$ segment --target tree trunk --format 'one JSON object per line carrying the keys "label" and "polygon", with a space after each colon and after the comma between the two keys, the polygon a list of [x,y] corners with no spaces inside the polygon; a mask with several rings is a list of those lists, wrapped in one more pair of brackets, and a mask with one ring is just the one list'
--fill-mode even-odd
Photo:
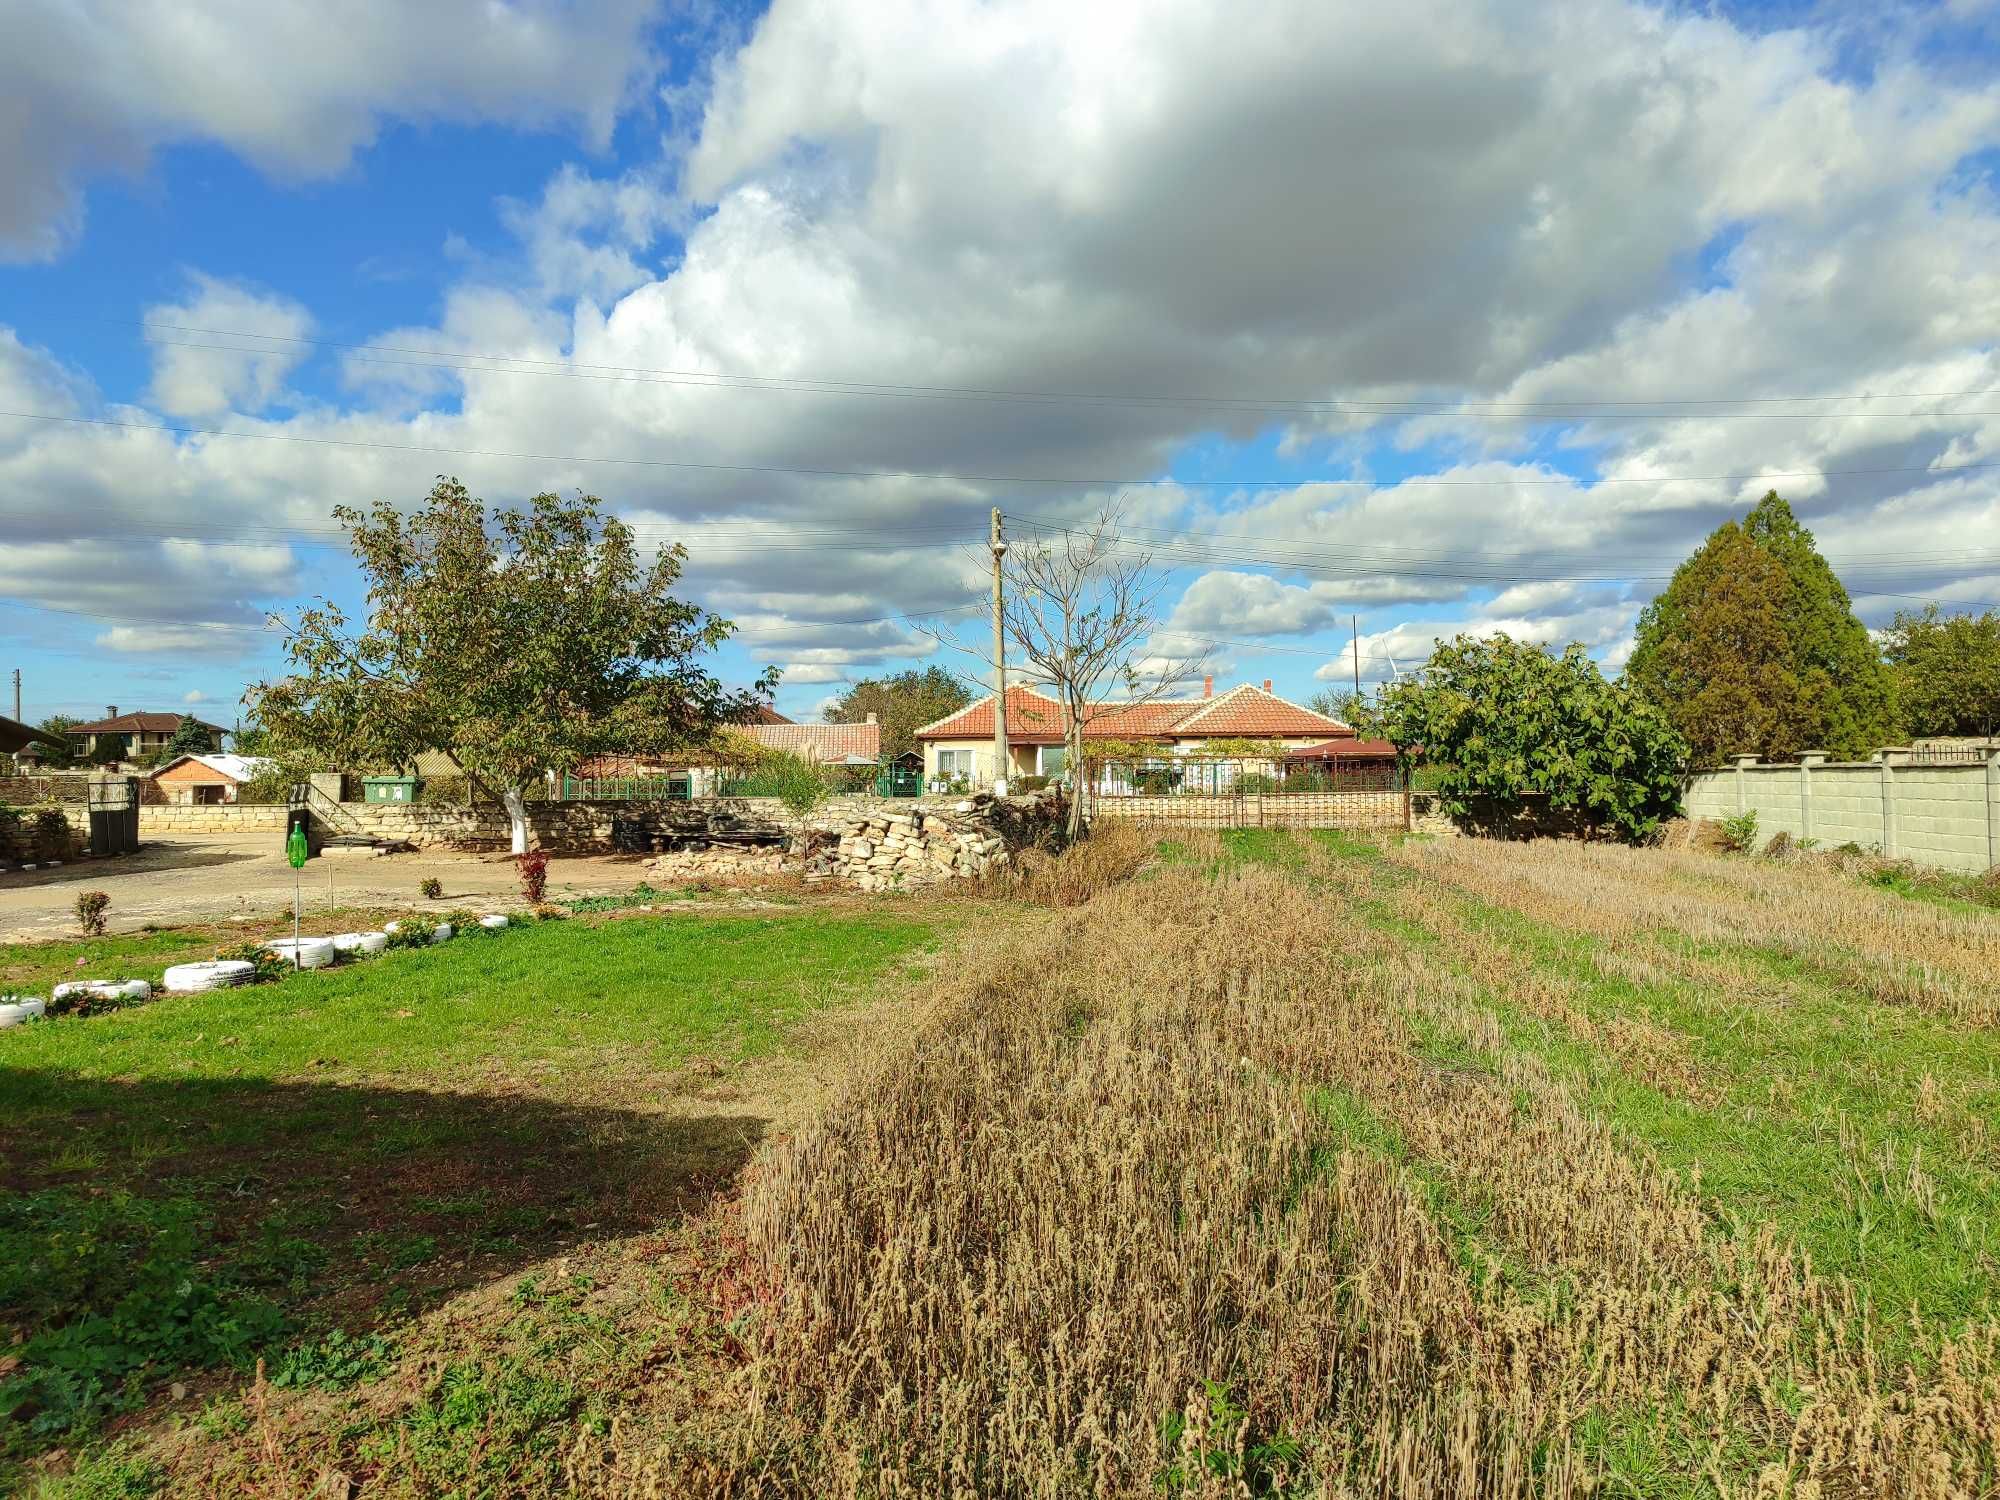
{"label": "tree trunk", "polygon": [[1071,772],[1072,794],[1067,821],[1067,838],[1073,845],[1085,835],[1083,812],[1088,771],[1082,756],[1082,736],[1080,730],[1080,716],[1073,715],[1066,760]]}
{"label": "tree trunk", "polygon": [[518,787],[508,787],[503,791],[501,800],[509,818],[510,828],[510,853],[517,856],[527,853],[527,826],[525,802],[522,789]]}

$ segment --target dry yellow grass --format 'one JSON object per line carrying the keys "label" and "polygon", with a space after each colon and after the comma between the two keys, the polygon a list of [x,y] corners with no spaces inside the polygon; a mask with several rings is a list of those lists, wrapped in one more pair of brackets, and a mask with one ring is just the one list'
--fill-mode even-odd
{"label": "dry yellow grass", "polygon": [[[1019,937],[944,990],[920,1032],[768,1162],[745,1204],[750,1257],[769,1291],[729,1488],[745,1492],[858,1495],[1565,1495],[1652,1473],[1659,1493],[1959,1495],[1991,1482],[2000,1414],[1993,1325],[1910,1333],[1905,1363],[1891,1361],[1854,1284],[1817,1274],[1771,1226],[1721,1227],[1697,1194],[1598,1119],[1537,1059],[1509,1050],[1477,977],[1456,962],[1349,920],[1331,894],[1365,898],[1365,874],[1323,857],[1304,875],[1271,869],[1163,870]],[[1580,1009],[1553,986],[1529,1006],[1565,1018]],[[1679,1054],[1671,1039],[1642,1038],[1636,1053]],[[1855,941],[1839,901],[1821,908]]]}

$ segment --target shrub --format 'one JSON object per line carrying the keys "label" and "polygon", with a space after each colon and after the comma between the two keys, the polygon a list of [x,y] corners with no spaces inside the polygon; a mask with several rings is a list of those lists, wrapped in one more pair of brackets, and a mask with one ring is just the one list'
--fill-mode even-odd
{"label": "shrub", "polygon": [[1765,846],[1764,857],[1775,860],[1784,860],[1792,857],[1798,847],[1795,841],[1789,833],[1782,830],[1772,836]]}
{"label": "shrub", "polygon": [[1734,817],[1719,820],[1718,827],[1724,846],[1732,852],[1747,853],[1755,847],[1758,821],[1756,809],[1750,809]]}
{"label": "shrub", "polygon": [[103,936],[107,926],[107,913],[110,903],[109,894],[103,891],[86,891],[78,894],[75,901],[75,909],[80,929],[85,937]]}
{"label": "shrub", "polygon": [[1129,879],[1156,854],[1155,838],[1138,825],[1122,820],[1100,820],[1090,837],[1053,856],[1034,850],[1018,856],[1016,866],[996,882],[999,892],[1040,906],[1066,908],[1083,904],[1101,891]]}
{"label": "shrub", "polygon": [[387,947],[392,950],[430,947],[433,941],[434,925],[429,920],[410,917],[401,920],[395,930],[387,932]]}
{"label": "shrub", "polygon": [[521,856],[518,865],[523,897],[531,907],[539,907],[545,903],[545,893],[549,855],[543,850],[531,850]]}
{"label": "shrub", "polygon": [[761,796],[777,797],[792,812],[803,817],[826,799],[832,790],[827,771],[815,762],[787,751],[767,755],[745,773],[724,785],[723,795],[744,797]]}
{"label": "shrub", "polygon": [[542,902],[532,907],[531,912],[535,921],[540,922],[563,920],[570,914],[564,907],[552,903]]}
{"label": "shrub", "polygon": [[443,893],[442,882],[438,877],[427,877],[420,882],[419,887],[420,895],[427,899],[432,900],[440,899]]}
{"label": "shrub", "polygon": [[1231,791],[1245,794],[1277,792],[1279,783],[1274,776],[1263,772],[1247,772],[1236,776]]}
{"label": "shrub", "polygon": [[36,858],[41,861],[55,861],[70,858],[74,835],[68,820],[58,808],[46,808],[37,811],[34,816],[31,838]]}
{"label": "shrub", "polygon": [[256,940],[247,940],[217,951],[216,960],[251,962],[255,968],[251,982],[265,982],[283,978],[294,966],[268,946]]}
{"label": "shrub", "polygon": [[459,907],[447,912],[438,920],[451,926],[456,937],[469,934],[483,935],[488,931],[480,926],[478,914]]}

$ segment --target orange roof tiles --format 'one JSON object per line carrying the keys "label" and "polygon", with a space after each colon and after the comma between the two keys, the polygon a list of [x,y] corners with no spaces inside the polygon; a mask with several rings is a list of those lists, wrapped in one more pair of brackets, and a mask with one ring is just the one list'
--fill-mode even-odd
{"label": "orange roof tiles", "polygon": [[[1353,733],[1346,725],[1247,684],[1216,697],[1196,699],[1169,699],[1137,704],[1108,703],[1096,706],[1086,717],[1085,738],[1132,739],[1159,738],[1275,738],[1330,737]],[[1007,729],[1012,743],[1062,743],[1067,716],[1058,700],[1026,686],[1013,685],[1007,691]],[[918,729],[918,740],[990,739],[993,733],[992,698],[990,694],[955,714]]]}

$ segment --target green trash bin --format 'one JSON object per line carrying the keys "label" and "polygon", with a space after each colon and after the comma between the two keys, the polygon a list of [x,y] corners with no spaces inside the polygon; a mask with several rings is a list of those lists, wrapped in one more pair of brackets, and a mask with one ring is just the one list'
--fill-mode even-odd
{"label": "green trash bin", "polygon": [[398,777],[366,777],[362,779],[364,803],[412,803],[416,797],[419,780],[416,776]]}

